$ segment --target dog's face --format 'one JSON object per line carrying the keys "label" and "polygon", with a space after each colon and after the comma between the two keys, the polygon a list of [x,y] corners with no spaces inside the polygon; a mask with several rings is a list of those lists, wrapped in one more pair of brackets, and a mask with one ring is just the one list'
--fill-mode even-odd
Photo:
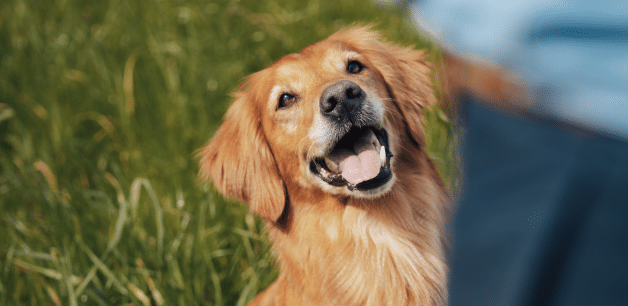
{"label": "dog's face", "polygon": [[340,42],[325,42],[312,46],[296,55],[287,56],[263,72],[264,88],[268,88],[267,99],[258,102],[264,103],[265,112],[261,114],[263,127],[266,132],[268,142],[277,160],[287,161],[282,167],[298,168],[298,172],[288,170],[302,186],[314,185],[330,193],[358,197],[373,197],[388,191],[393,182],[394,175],[390,170],[391,151],[388,139],[388,132],[384,100],[389,99],[385,83],[381,75],[367,57],[359,53]]}
{"label": "dog's face", "polygon": [[274,222],[282,214],[285,200],[290,196],[291,189],[316,190],[341,197],[364,198],[377,198],[393,188],[397,171],[403,171],[403,165],[397,163],[396,158],[406,146],[420,146],[423,142],[421,123],[422,109],[431,99],[427,66],[422,53],[384,43],[373,33],[364,28],[353,28],[336,33],[328,39],[313,45],[296,54],[287,55],[269,67],[249,77],[226,116],[225,121],[210,144],[202,151],[201,173],[212,180],[220,191],[247,201],[263,217]]}

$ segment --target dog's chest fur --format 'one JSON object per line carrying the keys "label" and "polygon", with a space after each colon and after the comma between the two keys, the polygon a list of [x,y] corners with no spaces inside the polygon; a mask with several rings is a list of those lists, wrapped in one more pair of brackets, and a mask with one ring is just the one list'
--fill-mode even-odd
{"label": "dog's chest fur", "polygon": [[[434,209],[424,205],[436,205],[425,200],[443,197],[429,193],[440,193],[438,186],[429,186],[430,181],[415,178],[414,182],[427,183],[421,187],[421,193],[393,192],[386,201],[390,205],[398,205],[397,210],[383,207],[368,207],[366,203],[352,203],[341,205],[325,199],[318,205],[295,205],[294,217],[289,233],[270,229],[283,271],[277,282],[270,287],[264,296],[272,295],[278,305],[338,305],[443,305],[446,300],[446,293],[441,290],[445,285],[446,266],[443,260],[442,229],[435,225],[443,223],[438,214],[427,215]],[[283,292],[274,292],[273,287],[282,288]],[[400,188],[411,188],[400,183]]]}

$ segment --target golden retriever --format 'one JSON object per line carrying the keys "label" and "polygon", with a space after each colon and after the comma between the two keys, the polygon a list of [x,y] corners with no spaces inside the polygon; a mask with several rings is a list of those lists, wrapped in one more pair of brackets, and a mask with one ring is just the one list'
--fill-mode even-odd
{"label": "golden retriever", "polygon": [[278,279],[249,305],[443,305],[447,303],[445,250],[446,244],[445,226],[449,209],[449,197],[444,183],[426,152],[422,121],[423,108],[434,100],[430,84],[430,69],[423,52],[397,46],[384,41],[368,27],[349,27],[297,53],[285,56],[267,68],[248,77],[224,118],[224,122],[208,145],[200,150],[200,175],[210,180],[221,193],[243,200],[265,220],[281,269]]}

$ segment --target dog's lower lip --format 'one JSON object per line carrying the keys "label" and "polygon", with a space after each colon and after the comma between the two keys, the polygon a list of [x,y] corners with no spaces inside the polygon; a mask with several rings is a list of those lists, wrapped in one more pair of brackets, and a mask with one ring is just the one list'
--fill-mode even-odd
{"label": "dog's lower lip", "polygon": [[374,189],[380,187],[389,181],[392,177],[392,173],[390,169],[386,167],[382,167],[378,175],[374,178],[360,183],[356,185],[348,186],[349,190],[369,190]]}

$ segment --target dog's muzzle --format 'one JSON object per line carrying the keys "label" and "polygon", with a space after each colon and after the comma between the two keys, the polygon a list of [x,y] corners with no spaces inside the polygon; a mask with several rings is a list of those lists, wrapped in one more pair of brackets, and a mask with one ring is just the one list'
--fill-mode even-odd
{"label": "dog's muzzle", "polygon": [[366,191],[380,187],[388,182],[393,177],[390,168],[390,160],[393,155],[390,150],[388,135],[381,122],[365,104],[367,103],[367,94],[356,84],[347,80],[342,80],[330,86],[323,91],[320,100],[320,111],[335,131],[340,131],[337,136],[337,140],[324,156],[315,157],[310,163],[310,171],[330,185],[340,187],[345,186],[350,190]]}

